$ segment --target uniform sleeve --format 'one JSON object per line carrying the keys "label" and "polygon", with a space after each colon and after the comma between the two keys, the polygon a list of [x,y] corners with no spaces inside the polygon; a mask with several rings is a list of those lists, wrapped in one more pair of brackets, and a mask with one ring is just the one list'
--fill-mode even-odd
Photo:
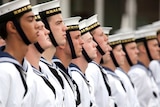
{"label": "uniform sleeve", "polygon": [[140,103],[141,106],[143,107],[147,107],[147,103],[149,102],[150,96],[147,95],[152,93],[151,92],[150,87],[148,87],[148,79],[144,71],[142,71],[138,69],[134,69],[134,70],[129,71],[129,73],[128,73],[131,78],[131,80],[132,80],[137,92],[138,99]]}
{"label": "uniform sleeve", "polygon": [[91,85],[91,87],[95,90],[93,91],[97,91],[96,88],[97,85],[98,87],[99,79],[99,74],[100,76],[99,72],[100,74],[99,69],[96,65],[95,67],[95,64],[91,63],[89,63],[85,73],[87,78],[89,81]]}
{"label": "uniform sleeve", "polygon": [[[11,82],[10,84],[11,80],[12,82],[10,74],[8,72],[5,67],[0,65],[0,107],[6,107],[7,100],[9,96],[9,90],[11,90],[10,87]],[[12,70],[9,71],[12,72]]]}

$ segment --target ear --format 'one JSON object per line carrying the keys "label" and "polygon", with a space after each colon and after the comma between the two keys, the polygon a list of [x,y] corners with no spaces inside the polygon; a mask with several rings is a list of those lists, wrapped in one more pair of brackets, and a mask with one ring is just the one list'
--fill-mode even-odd
{"label": "ear", "polygon": [[16,33],[17,32],[16,28],[13,23],[12,21],[8,21],[6,25],[6,27],[8,31],[9,32]]}
{"label": "ear", "polygon": [[61,45],[57,46],[61,49],[64,49],[66,47],[65,43],[64,45]]}
{"label": "ear", "polygon": [[139,51],[143,53],[146,53],[146,49],[144,45],[145,44],[142,45],[139,47]]}

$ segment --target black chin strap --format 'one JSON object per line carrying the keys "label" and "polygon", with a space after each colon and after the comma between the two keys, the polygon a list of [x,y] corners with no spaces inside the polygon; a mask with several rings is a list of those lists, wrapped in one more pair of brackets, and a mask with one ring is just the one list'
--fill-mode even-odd
{"label": "black chin strap", "polygon": [[125,52],[127,60],[130,66],[133,66],[133,64],[130,58],[129,57],[129,56],[124,45],[126,44],[122,44],[123,51]]}
{"label": "black chin strap", "polygon": [[92,60],[87,53],[83,47],[82,48],[82,53],[84,57],[88,63],[92,61]]}
{"label": "black chin strap", "polygon": [[37,41],[35,44],[34,42],[34,45],[38,51],[39,53],[43,53],[44,51],[44,50]]}
{"label": "black chin strap", "polygon": [[71,37],[70,33],[69,32],[71,31],[66,31],[67,39],[71,50],[72,58],[73,59],[77,58],[74,47]]}
{"label": "black chin strap", "polygon": [[[50,31],[49,36],[52,43],[56,48],[58,46],[58,44],[55,39],[50,27],[46,17],[44,17],[41,15],[42,22],[45,24],[46,29],[48,29]],[[40,14],[41,14],[41,13],[40,12]]]}
{"label": "black chin strap", "polygon": [[149,50],[148,48],[147,41],[148,40],[145,40],[144,43],[144,45],[146,49],[148,56],[150,61],[154,59],[152,58]]}
{"label": "black chin strap", "polygon": [[11,21],[13,21],[14,25],[19,33],[22,39],[26,45],[32,44],[31,43],[28,39],[21,27],[19,22],[18,22],[16,18],[15,18]]}
{"label": "black chin strap", "polygon": [[102,55],[106,54],[105,53],[102,49],[94,38],[93,36],[93,40],[97,43],[97,47],[96,47],[100,53]]}
{"label": "black chin strap", "polygon": [[110,54],[114,64],[115,64],[116,67],[119,67],[119,64],[118,64],[114,55],[112,51],[111,50]]}

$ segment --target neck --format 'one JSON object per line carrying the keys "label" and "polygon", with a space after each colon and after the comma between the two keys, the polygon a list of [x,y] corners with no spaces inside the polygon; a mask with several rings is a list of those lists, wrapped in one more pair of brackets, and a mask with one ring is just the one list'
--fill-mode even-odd
{"label": "neck", "polygon": [[4,52],[10,53],[9,54],[13,57],[21,64],[22,64],[22,62],[28,50],[28,46],[27,45],[23,43],[23,41],[16,40],[13,38],[9,39],[8,40],[7,38],[6,43]]}
{"label": "neck", "polygon": [[124,70],[127,74],[128,72],[129,71],[131,66],[129,64],[127,60],[126,58],[123,65],[120,65],[120,66],[123,70],[123,72]]}
{"label": "neck", "polygon": [[92,61],[94,61],[98,64],[100,64],[100,59],[101,61],[102,56],[98,51],[97,53],[97,57]]}
{"label": "neck", "polygon": [[67,69],[70,63],[71,63],[72,57],[70,53],[68,54],[62,45],[62,49],[60,46],[56,48],[56,51],[55,56],[59,59],[60,59],[64,67]]}
{"label": "neck", "polygon": [[101,65],[105,67],[109,68],[113,71],[115,71],[116,67],[113,62],[111,58],[109,61],[105,62],[102,64]]}
{"label": "neck", "polygon": [[44,51],[42,55],[48,62],[52,63],[52,58],[53,58],[56,51],[56,48],[53,46],[49,48]]}
{"label": "neck", "polygon": [[149,66],[150,61],[148,57],[147,56],[147,55],[142,54],[144,55],[140,54],[138,60],[139,58],[140,63],[141,61],[145,66],[146,67],[148,68]]}
{"label": "neck", "polygon": [[88,63],[83,56],[80,57],[72,60],[72,64],[73,63],[79,67],[81,69],[82,73],[85,73],[85,71],[88,65]]}
{"label": "neck", "polygon": [[33,44],[32,43],[29,47],[29,49],[26,55],[26,58],[32,66],[33,66],[37,69],[39,70],[39,62],[41,55],[37,50]]}

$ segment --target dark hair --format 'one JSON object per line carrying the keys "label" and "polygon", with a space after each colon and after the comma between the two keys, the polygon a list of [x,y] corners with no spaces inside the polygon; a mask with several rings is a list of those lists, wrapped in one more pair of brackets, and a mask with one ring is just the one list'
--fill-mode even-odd
{"label": "dark hair", "polygon": [[0,32],[1,38],[5,40],[6,39],[8,34],[7,35],[6,27],[6,23],[8,22],[3,22],[5,23],[0,23]]}
{"label": "dark hair", "polygon": [[160,29],[158,30],[157,31],[157,37],[160,33]]}
{"label": "dark hair", "polygon": [[[12,16],[12,18],[7,21],[6,21],[2,23],[0,23],[0,34],[3,40],[4,39],[5,40],[6,39],[8,34],[6,29],[6,25],[8,21],[12,21],[14,18]],[[21,14],[16,16],[15,17],[19,24],[20,20],[20,18],[25,14]]]}

